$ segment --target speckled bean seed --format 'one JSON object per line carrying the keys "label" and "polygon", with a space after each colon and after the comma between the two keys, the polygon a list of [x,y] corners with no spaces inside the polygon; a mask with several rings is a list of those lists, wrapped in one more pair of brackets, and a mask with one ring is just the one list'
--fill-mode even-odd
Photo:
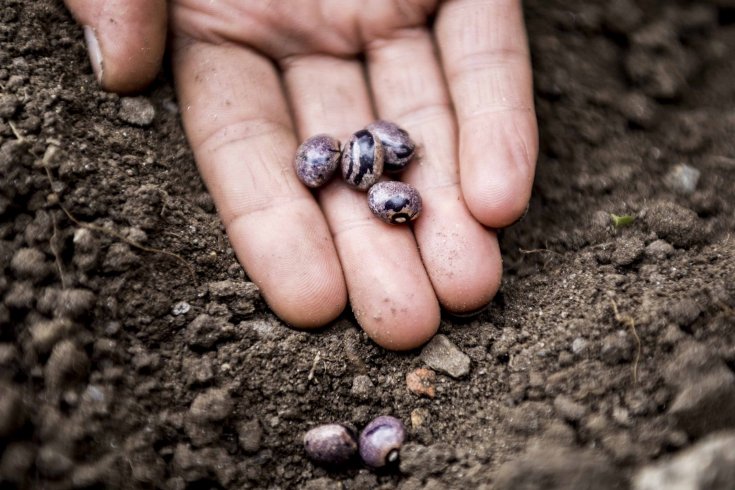
{"label": "speckled bean seed", "polygon": [[313,188],[320,187],[330,180],[338,166],[340,157],[340,144],[338,140],[328,135],[320,134],[309,138],[299,146],[294,163],[297,176],[306,186]]}
{"label": "speckled bean seed", "polygon": [[368,190],[382,175],[384,163],[384,149],[378,137],[368,130],[361,130],[353,134],[342,153],[341,167],[344,180],[351,186],[361,190]]}
{"label": "speckled bean seed", "polygon": [[374,468],[379,468],[394,463],[398,460],[399,451],[405,439],[406,431],[402,422],[397,418],[390,416],[380,416],[369,423],[364,429],[360,435],[359,442],[359,448],[360,456],[366,464]]}
{"label": "speckled bean seed", "polygon": [[422,207],[422,200],[418,191],[412,185],[397,181],[386,181],[373,185],[368,192],[368,205],[371,211],[379,218],[383,221],[390,224],[401,224],[415,219],[420,214]]}
{"label": "speckled bean seed", "polygon": [[347,462],[357,453],[358,447],[354,435],[351,430],[344,426],[339,424],[326,424],[314,428],[308,431],[304,437],[304,447],[307,454],[315,462],[327,465],[335,465]]}
{"label": "speckled bean seed", "polygon": [[409,163],[415,152],[416,145],[405,130],[394,123],[387,121],[379,120],[368,125],[366,129],[378,136],[384,148],[384,172],[395,172],[402,171]]}

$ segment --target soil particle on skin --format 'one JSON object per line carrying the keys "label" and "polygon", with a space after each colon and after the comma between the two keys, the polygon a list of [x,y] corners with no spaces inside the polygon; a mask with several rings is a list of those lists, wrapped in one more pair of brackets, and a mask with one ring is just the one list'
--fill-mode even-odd
{"label": "soil particle on skin", "polygon": [[[734,64],[728,55],[735,43],[732,2],[574,1],[523,2],[533,61],[541,149],[529,212],[520,223],[499,232],[505,273],[500,292],[486,310],[469,319],[446,318],[437,337],[422,350],[393,354],[373,345],[347,312],[328,328],[309,333],[290,329],[273,315],[235,257],[187,145],[166,71],[145,93],[129,98],[101,91],[89,66],[82,34],[60,1],[8,2],[0,14],[0,458],[0,488],[377,488],[430,489],[469,488],[654,488],[671,479],[707,489],[700,468],[709,463],[714,478],[731,481],[729,454],[735,409],[733,311],[735,307],[735,221]],[[315,466],[304,453],[300,438],[312,426],[338,422],[357,430],[387,412],[406,422],[408,435],[397,467],[376,473],[356,462],[337,468]],[[626,226],[615,226],[611,215],[634,217]]]}

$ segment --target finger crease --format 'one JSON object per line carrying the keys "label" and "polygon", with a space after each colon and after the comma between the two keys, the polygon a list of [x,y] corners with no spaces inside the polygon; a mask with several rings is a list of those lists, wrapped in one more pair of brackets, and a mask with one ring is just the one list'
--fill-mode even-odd
{"label": "finger crease", "polygon": [[233,123],[229,123],[216,129],[208,134],[197,144],[192,145],[200,148],[204,151],[208,151],[213,153],[233,143],[246,141],[280,132],[289,133],[292,131],[289,125],[264,118],[245,118]]}
{"label": "finger crease", "polygon": [[225,227],[228,230],[236,224],[256,215],[266,212],[270,212],[277,209],[295,205],[302,201],[311,201],[313,197],[305,196],[284,195],[286,196],[265,196],[250,200],[247,204],[242,206],[239,210],[235,211],[231,217],[227,220],[223,215],[222,219]]}

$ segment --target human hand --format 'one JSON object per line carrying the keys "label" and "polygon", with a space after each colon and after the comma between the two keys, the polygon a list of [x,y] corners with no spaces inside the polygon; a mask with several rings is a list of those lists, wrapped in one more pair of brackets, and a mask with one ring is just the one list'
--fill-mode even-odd
{"label": "human hand", "polygon": [[[473,312],[491,301],[499,286],[502,269],[495,229],[511,224],[524,212],[530,193],[538,147],[530,64],[520,0],[370,0],[247,1],[165,0],[64,0],[79,22],[83,25],[95,73],[104,88],[124,93],[145,87],[157,74],[163,53],[168,15],[173,71],[185,130],[202,176],[214,200],[236,254],[274,312],[286,322],[298,328],[322,327],[342,312],[348,296],[358,322],[375,342],[392,350],[416,348],[437,332],[441,306],[454,313]],[[419,147],[418,159],[399,177],[420,189],[424,203],[422,215],[411,228],[384,224],[370,214],[365,194],[351,189],[337,179],[313,194],[297,180],[292,164],[298,142],[317,133],[330,133],[345,143],[350,134],[377,118],[393,121],[409,131]]]}

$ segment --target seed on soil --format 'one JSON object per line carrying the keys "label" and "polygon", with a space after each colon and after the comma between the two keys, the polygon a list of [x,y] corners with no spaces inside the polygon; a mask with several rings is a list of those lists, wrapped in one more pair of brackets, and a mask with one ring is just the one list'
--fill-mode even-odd
{"label": "seed on soil", "polygon": [[351,186],[360,190],[366,190],[376,183],[382,174],[384,166],[384,148],[377,135],[368,130],[364,129],[354,133],[342,152],[341,167],[344,180]]}
{"label": "seed on soil", "polygon": [[384,172],[397,172],[401,171],[407,166],[414,154],[416,145],[409,136],[408,132],[391,122],[380,120],[374,122],[367,126],[367,130],[378,136],[384,148]]}
{"label": "seed on soil", "polygon": [[294,163],[297,176],[305,185],[311,188],[316,188],[321,186],[330,180],[338,166],[340,157],[340,142],[336,139],[328,135],[320,134],[309,138],[299,146]]}
{"label": "seed on soil", "polygon": [[393,463],[397,462],[400,448],[405,440],[406,432],[404,425],[399,419],[391,416],[380,416],[369,423],[364,429],[360,435],[359,442],[359,450],[362,460],[368,465],[374,468],[380,468]]}
{"label": "seed on soil", "polygon": [[354,435],[351,430],[344,426],[339,424],[326,424],[314,428],[308,431],[304,437],[304,447],[307,454],[313,461],[327,465],[335,465],[347,462],[357,453],[358,447]]}
{"label": "seed on soil", "polygon": [[368,192],[368,205],[373,214],[385,222],[391,224],[401,224],[415,219],[420,214],[422,207],[422,200],[420,195],[414,187],[406,183],[395,181],[385,181],[374,185]]}

